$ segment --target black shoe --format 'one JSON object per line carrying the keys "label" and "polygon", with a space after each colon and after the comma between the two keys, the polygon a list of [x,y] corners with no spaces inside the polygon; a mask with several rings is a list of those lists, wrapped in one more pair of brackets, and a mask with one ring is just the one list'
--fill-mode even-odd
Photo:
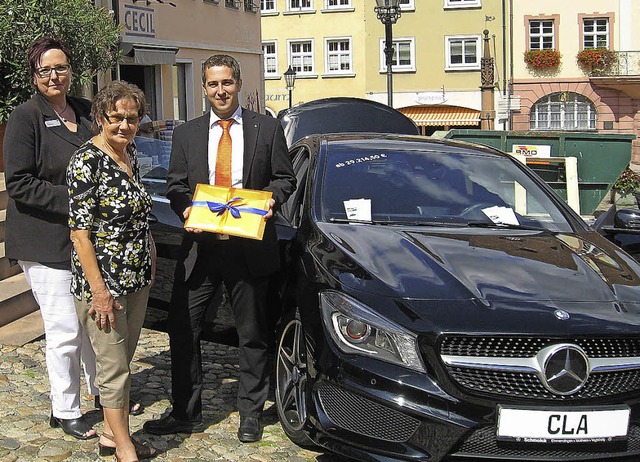
{"label": "black shoe", "polygon": [[[135,416],[142,414],[144,411],[144,406],[140,403],[135,403],[135,402],[130,404],[129,414]],[[94,405],[95,409],[103,410],[102,409],[103,407],[100,402],[100,398],[98,394],[94,398]]]}
{"label": "black shoe", "polygon": [[93,430],[92,426],[84,419],[84,415],[78,418],[72,419],[63,419],[55,417],[51,414],[49,424],[52,428],[56,428],[61,427],[65,433],[74,437],[80,440],[86,440],[98,437],[97,433],[87,436],[85,435]]}
{"label": "black shoe", "polygon": [[203,431],[204,429],[202,422],[194,422],[179,420],[175,418],[170,414],[162,418],[145,422],[143,426],[143,430],[148,433],[156,435],[163,435],[179,433],[198,433]]}
{"label": "black shoe", "polygon": [[255,417],[241,417],[240,424],[237,434],[239,440],[244,443],[254,442],[259,441],[262,437],[262,427],[260,423],[259,418]]}

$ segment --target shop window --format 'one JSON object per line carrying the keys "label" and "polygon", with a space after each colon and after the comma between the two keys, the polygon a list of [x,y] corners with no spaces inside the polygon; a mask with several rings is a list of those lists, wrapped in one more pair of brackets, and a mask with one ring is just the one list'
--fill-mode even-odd
{"label": "shop window", "polygon": [[595,105],[587,98],[580,94],[572,92],[557,92],[542,98],[533,105],[530,116],[530,130],[578,131],[596,130],[596,112]]}

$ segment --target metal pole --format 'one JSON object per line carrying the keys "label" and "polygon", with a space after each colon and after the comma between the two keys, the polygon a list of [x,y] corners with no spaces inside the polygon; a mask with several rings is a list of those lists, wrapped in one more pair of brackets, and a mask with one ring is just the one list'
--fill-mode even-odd
{"label": "metal pole", "polygon": [[385,22],[385,50],[387,78],[387,86],[388,106],[393,107],[393,73],[392,69],[393,55],[394,50],[393,48],[392,23],[389,19],[389,21]]}
{"label": "metal pole", "polygon": [[293,107],[292,106],[292,90],[290,87],[289,92],[289,108]]}

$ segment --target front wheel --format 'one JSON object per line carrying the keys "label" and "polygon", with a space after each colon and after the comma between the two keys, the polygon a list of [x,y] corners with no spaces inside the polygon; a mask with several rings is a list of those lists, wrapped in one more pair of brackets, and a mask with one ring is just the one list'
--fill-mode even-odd
{"label": "front wheel", "polygon": [[304,428],[308,421],[308,405],[311,401],[309,394],[309,381],[307,347],[302,322],[298,319],[293,319],[287,323],[282,332],[280,339],[277,353],[276,374],[276,405],[279,418],[284,431],[292,442],[302,447],[313,448],[316,444],[304,433]]}

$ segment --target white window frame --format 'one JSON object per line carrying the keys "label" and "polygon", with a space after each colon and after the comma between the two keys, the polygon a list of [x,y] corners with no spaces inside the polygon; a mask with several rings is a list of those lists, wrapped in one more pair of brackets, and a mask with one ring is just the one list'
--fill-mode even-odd
{"label": "white window frame", "polygon": [[[529,22],[529,39],[528,50],[538,50],[547,49],[554,50],[556,49],[555,38],[555,21],[552,19],[531,19]],[[545,23],[551,23],[551,32],[544,32]],[[545,43],[544,39],[551,37],[551,46],[544,47]],[[540,32],[533,32],[533,27],[534,23],[538,23]],[[536,46],[532,43],[535,38],[537,42]]]}
{"label": "white window frame", "polygon": [[401,11],[414,11],[415,9],[415,3],[414,5],[415,0],[400,0],[400,4],[399,4]]}
{"label": "white window frame", "polygon": [[[463,71],[480,70],[481,64],[481,35],[457,35],[455,36],[445,36],[445,42],[446,70],[461,70]],[[455,41],[463,41],[463,58],[464,56],[464,42],[471,41],[475,42],[477,63],[451,63],[451,44]]]}
{"label": "white window frame", "polygon": [[442,6],[446,9],[469,8],[475,8],[482,7],[482,0],[444,0],[444,5]]}
{"label": "white window frame", "polygon": [[[262,45],[264,68],[264,79],[279,79],[281,76],[277,69],[279,69],[278,62],[278,44],[277,40],[271,40],[267,41],[263,41]],[[268,67],[267,62],[269,58],[275,59],[275,71],[270,73],[268,71]],[[270,46],[268,45],[273,45],[274,49],[274,54],[268,54],[265,49],[265,46]]]}
{"label": "white window frame", "polygon": [[[405,65],[393,64],[393,72],[416,72],[416,58],[415,37],[393,37],[394,57],[394,62],[399,62],[398,51],[398,43],[409,43],[410,61],[411,61],[409,65]],[[385,46],[385,38],[380,38],[380,72],[383,73],[387,72],[386,57],[384,52]]]}
{"label": "white window frame", "polygon": [[[594,103],[590,99],[583,95],[572,92],[557,92],[541,98],[532,105],[530,115],[530,130],[571,131],[595,131],[597,126],[597,111]],[[571,117],[567,117],[570,113]]]}
{"label": "white window frame", "polygon": [[314,11],[314,0],[286,0],[287,11],[295,12]]}
{"label": "white window frame", "polygon": [[[328,38],[325,38],[324,44],[325,52],[325,74],[330,75],[336,75],[353,74],[353,40],[349,37],[332,37]],[[342,69],[334,70],[330,70],[330,57],[335,54],[338,58],[338,64],[342,63],[341,58],[347,56],[348,60],[349,69],[343,70]],[[330,51],[329,49],[330,43],[335,43],[347,42],[350,49],[346,52],[340,50],[336,51]]]}
{"label": "white window frame", "polygon": [[[604,48],[610,49],[610,42],[611,44],[610,35],[611,30],[610,25],[610,20],[606,17],[602,18],[602,17],[596,18],[584,18],[582,26],[583,30],[583,41],[582,45],[584,49],[589,48],[603,48],[597,44],[599,43],[598,38],[600,36],[604,36],[606,44]],[[605,21],[605,31],[597,31],[598,25],[598,21]],[[590,32],[587,32],[587,23],[591,23],[594,30]],[[587,37],[591,37],[592,42],[593,40],[593,45],[587,45]]]}
{"label": "white window frame", "polygon": [[[270,14],[277,13],[277,0],[261,0],[261,13],[264,14]],[[273,7],[269,9],[268,1],[270,5],[273,5]]]}
{"label": "white window frame", "polygon": [[[324,0],[325,2],[325,9],[330,10],[340,10],[349,9],[353,8],[352,4],[352,0]],[[332,2],[334,3],[336,4],[332,4]]]}
{"label": "white window frame", "polygon": [[[287,46],[288,62],[296,73],[296,77],[298,78],[306,76],[316,76],[315,55],[315,44],[314,39],[295,39],[287,40]],[[305,56],[306,57],[310,58],[311,69],[305,71],[302,67],[303,64],[299,65],[293,61],[297,58],[301,58],[304,63]],[[298,44],[310,44],[311,51],[307,52],[293,52],[292,47]]]}

